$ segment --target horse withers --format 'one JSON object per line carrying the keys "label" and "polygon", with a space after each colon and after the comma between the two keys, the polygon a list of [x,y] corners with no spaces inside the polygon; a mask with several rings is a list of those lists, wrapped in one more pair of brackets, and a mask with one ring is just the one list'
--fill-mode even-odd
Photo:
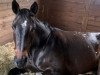
{"label": "horse withers", "polygon": [[[97,71],[99,63],[99,49],[100,33],[92,32],[84,32],[70,31],[66,31],[56,28],[52,27],[47,23],[41,21],[35,16],[38,10],[38,5],[35,1],[31,6],[30,9],[25,9],[27,8],[20,9],[20,7],[16,0],[13,0],[12,5],[12,9],[16,16],[16,17],[13,22],[12,26],[15,45],[15,61],[17,65],[17,67],[21,69],[25,69],[30,70],[34,72],[40,72],[44,75],[76,75],[84,73],[91,71]],[[98,70],[98,75],[100,75],[99,72]]]}

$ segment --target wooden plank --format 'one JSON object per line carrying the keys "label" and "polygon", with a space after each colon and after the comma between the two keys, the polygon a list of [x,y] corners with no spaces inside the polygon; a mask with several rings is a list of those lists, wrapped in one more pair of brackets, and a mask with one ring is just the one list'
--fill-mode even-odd
{"label": "wooden plank", "polygon": [[8,16],[13,14],[14,13],[10,10],[3,10],[5,11],[0,11],[0,18]]}
{"label": "wooden plank", "polygon": [[58,3],[63,2],[68,2],[79,3],[85,3],[86,0],[48,0],[49,3],[51,1],[56,2],[60,2]]}
{"label": "wooden plank", "polygon": [[15,16],[13,14],[12,16],[3,18],[0,18],[0,25],[7,24],[5,23],[12,22],[13,21]]}
{"label": "wooden plank", "polygon": [[[11,3],[13,1],[11,0],[0,0],[0,4]],[[26,2],[31,0],[17,0],[17,2]]]}
{"label": "wooden plank", "polygon": [[96,10],[100,10],[100,5],[96,5],[92,4],[91,6],[91,10],[95,11]]}
{"label": "wooden plank", "polygon": [[100,26],[96,26],[88,25],[87,27],[87,31],[91,31],[100,32]]}
{"label": "wooden plank", "polygon": [[[9,10],[7,9],[11,10],[11,3],[6,3],[4,4],[0,4],[0,11],[5,10]],[[19,2],[19,4],[21,8],[24,7],[30,7],[31,5],[34,1],[33,2],[31,1],[32,2],[22,1],[24,2]]]}
{"label": "wooden plank", "polygon": [[99,21],[100,23],[100,17],[98,15],[96,18],[95,16],[95,21]]}
{"label": "wooden plank", "polygon": [[[13,1],[11,0],[0,0],[0,4],[4,4],[11,3]],[[18,3],[25,2],[33,2],[37,0],[17,0]]]}
{"label": "wooden plank", "polygon": [[89,14],[90,8],[93,3],[93,0],[87,0],[86,2],[85,0],[85,5],[83,18],[82,23],[82,31],[86,31],[86,28],[88,24]]}
{"label": "wooden plank", "polygon": [[[60,1],[56,2],[52,2],[52,0],[50,4],[50,2],[46,2],[47,4],[47,6],[44,6],[49,10],[55,9],[53,10],[57,11],[61,11],[65,12],[69,11],[74,12],[83,12],[84,10],[84,8],[85,4],[82,4],[70,2],[63,2],[65,1],[59,2]],[[49,1],[50,1],[51,0],[49,0]],[[52,6],[51,7],[51,5],[52,5]]]}
{"label": "wooden plank", "polygon": [[4,29],[0,30],[0,38],[4,36],[4,35],[10,33],[8,32],[12,32],[12,30],[10,26],[8,27],[7,27]]}
{"label": "wooden plank", "polygon": [[72,30],[81,31],[81,25],[83,24],[79,23],[78,23],[70,21],[63,21],[63,24],[62,21],[56,21],[55,23],[55,19],[49,19],[48,22],[49,22],[51,26],[57,27],[64,30]]}
{"label": "wooden plank", "polygon": [[12,33],[10,33],[4,36],[5,37],[0,38],[0,45],[6,44],[8,42],[12,41],[13,39]]}
{"label": "wooden plank", "polygon": [[[98,6],[99,9],[95,10],[97,9],[93,10],[90,10],[89,15],[92,16],[99,16],[100,17],[100,6]],[[98,7],[96,7],[96,8],[97,8]]]}
{"label": "wooden plank", "polygon": [[[55,12],[55,10],[53,8],[52,11],[50,11],[47,13],[54,16],[56,15],[64,17],[70,16],[73,17],[77,17],[75,16],[80,17],[84,17],[82,16],[86,13],[82,12],[75,12],[67,11],[63,11]],[[52,13],[53,14],[51,14],[51,13]]]}
{"label": "wooden plank", "polygon": [[15,14],[11,11],[13,10],[11,10],[7,9],[9,10],[0,11],[0,18],[3,18],[8,17],[13,15]]}
{"label": "wooden plank", "polygon": [[5,29],[8,28],[8,29],[13,27],[11,27],[12,25],[12,19],[11,21],[7,21],[6,23],[6,21],[0,24],[0,31]]}
{"label": "wooden plank", "polygon": [[[63,0],[66,1],[70,2],[81,3],[85,3],[86,0]],[[57,1],[59,0],[55,0]]]}
{"label": "wooden plank", "polygon": [[100,26],[100,21],[88,21],[88,25],[96,26]]}
{"label": "wooden plank", "polygon": [[61,22],[63,25],[63,22],[67,21],[79,23],[82,23],[82,19],[84,18],[81,17],[76,15],[70,16],[71,15],[63,16],[67,14],[54,14],[54,12],[51,16],[50,15],[48,19],[50,20],[53,19],[55,20],[56,19],[55,23],[56,22]]}
{"label": "wooden plank", "polygon": [[89,20],[88,18],[89,21],[100,22],[100,17],[98,16],[89,16]]}
{"label": "wooden plank", "polygon": [[5,3],[12,2],[12,0],[0,0],[0,4]]}
{"label": "wooden plank", "polygon": [[9,9],[10,11],[11,7],[11,3],[7,3],[3,4],[0,4],[0,11],[7,10]]}
{"label": "wooden plank", "polygon": [[89,15],[88,17],[88,21],[96,21],[96,17],[95,16],[91,16]]}
{"label": "wooden plank", "polygon": [[95,0],[95,5],[100,5],[100,0]]}
{"label": "wooden plank", "polygon": [[[13,9],[8,9],[8,8],[4,10],[1,10],[0,13],[0,18],[4,18],[8,16],[14,15],[13,11],[11,10]],[[22,8],[29,8],[29,4],[26,3],[25,6],[23,3],[21,7]]]}

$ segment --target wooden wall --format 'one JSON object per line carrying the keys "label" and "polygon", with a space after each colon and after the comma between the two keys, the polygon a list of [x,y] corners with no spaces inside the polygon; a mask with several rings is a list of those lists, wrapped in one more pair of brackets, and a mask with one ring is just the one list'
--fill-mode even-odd
{"label": "wooden wall", "polygon": [[[12,0],[0,0],[0,45],[5,43],[9,41],[12,41],[12,27],[11,29],[12,22],[15,16],[15,13],[14,15],[11,9],[11,4]],[[25,7],[29,8],[34,1],[35,0],[18,0],[16,1],[20,4],[21,8]]]}
{"label": "wooden wall", "polygon": [[100,31],[100,0],[39,0],[40,8],[40,12],[39,16],[41,20],[46,20],[54,26],[58,27],[65,30],[69,30],[84,31]]}
{"label": "wooden wall", "polygon": [[[48,22],[53,26],[66,30],[70,30],[73,31],[71,30],[82,31],[100,31],[100,0],[38,0],[39,8],[38,17],[42,20],[44,20]],[[11,7],[11,1],[13,0],[0,0],[0,44],[4,43],[8,41],[12,40],[12,31],[11,27],[12,21],[13,20],[15,16],[12,12]],[[21,8],[25,7],[29,8],[34,1],[35,0],[17,0],[20,4]]]}

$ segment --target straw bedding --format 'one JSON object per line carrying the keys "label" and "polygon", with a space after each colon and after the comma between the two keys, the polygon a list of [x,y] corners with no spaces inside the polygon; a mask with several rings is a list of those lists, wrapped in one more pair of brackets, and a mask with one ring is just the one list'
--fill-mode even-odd
{"label": "straw bedding", "polygon": [[14,67],[13,61],[14,57],[14,43],[10,43],[6,44],[2,46],[0,46],[0,75],[7,75],[8,71],[12,68]]}
{"label": "straw bedding", "polygon": [[[13,59],[14,61],[14,54],[15,56],[14,47],[14,43],[8,43],[2,46],[0,46],[0,75],[7,75],[10,70],[11,69],[15,67],[14,63]],[[25,75],[35,75],[31,73],[24,73],[26,74],[22,74]]]}

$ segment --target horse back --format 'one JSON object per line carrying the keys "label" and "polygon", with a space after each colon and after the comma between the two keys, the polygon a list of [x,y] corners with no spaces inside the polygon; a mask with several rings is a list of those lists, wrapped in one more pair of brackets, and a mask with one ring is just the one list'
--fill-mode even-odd
{"label": "horse back", "polygon": [[97,59],[95,51],[96,51],[90,40],[87,39],[89,38],[82,36],[85,34],[87,37],[89,33],[80,32],[72,31],[65,31],[57,29],[56,28],[54,36],[55,35],[56,37],[56,42],[57,48],[58,46],[60,50],[61,48],[62,53],[64,56],[64,63],[65,63],[64,65],[66,70],[67,70],[73,74],[77,74],[86,72],[94,69],[97,65],[96,66],[97,62]]}

